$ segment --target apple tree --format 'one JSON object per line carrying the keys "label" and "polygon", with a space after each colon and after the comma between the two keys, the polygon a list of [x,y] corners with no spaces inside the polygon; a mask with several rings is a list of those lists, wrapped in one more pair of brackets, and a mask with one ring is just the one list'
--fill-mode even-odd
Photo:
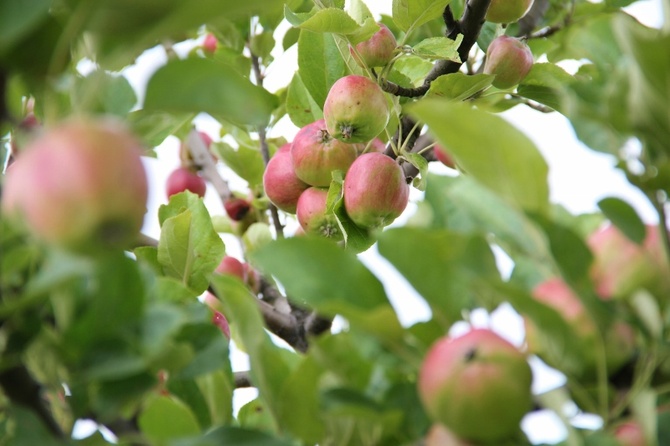
{"label": "apple tree", "polygon": [[[659,30],[643,25],[623,10],[635,0],[392,0],[388,15],[373,15],[364,0],[6,0],[0,3],[0,156],[3,171],[0,228],[0,445],[300,445],[531,445],[525,422],[536,412],[552,413],[563,424],[565,445],[670,445],[670,246],[667,216],[670,172],[670,2],[663,0],[665,19]],[[631,204],[614,196],[600,200],[597,212],[576,215],[549,199],[548,164],[532,140],[499,114],[516,106],[565,116],[584,145],[617,159],[617,167],[657,210],[656,221],[643,221]],[[403,325],[383,283],[356,256],[375,248],[416,291],[432,311],[429,320]],[[145,167],[165,141],[179,141],[179,166],[159,188],[165,199],[158,209],[147,212],[148,198],[156,186]],[[524,321],[525,339],[515,345],[498,332],[471,324],[472,310],[493,313],[502,306],[512,307]],[[151,51],[167,56],[141,89],[131,86],[127,71]],[[564,384],[548,391],[534,389],[531,360],[552,367],[565,377]],[[280,88],[268,88],[265,81],[275,71],[285,69],[276,56],[297,54],[297,69]],[[255,387],[258,397],[233,411],[236,388]],[[101,429],[85,439],[72,433],[77,420],[91,420]],[[213,138],[194,126],[205,115],[221,130]],[[248,370],[230,363],[233,346],[249,356]],[[588,414],[600,421],[587,429],[575,422],[575,414]],[[206,190],[220,198],[221,212],[204,205]],[[160,223],[160,233],[152,238],[141,230],[148,220]],[[510,258],[511,274],[501,270],[495,252]],[[238,241],[244,256],[230,255]]]}

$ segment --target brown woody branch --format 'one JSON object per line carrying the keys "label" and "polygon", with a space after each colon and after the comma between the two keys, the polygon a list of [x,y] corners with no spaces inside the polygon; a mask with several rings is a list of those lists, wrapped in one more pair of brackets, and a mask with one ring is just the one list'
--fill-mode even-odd
{"label": "brown woody branch", "polygon": [[467,60],[469,53],[477,38],[485,21],[485,15],[491,0],[469,0],[466,4],[465,10],[460,20],[454,22],[448,5],[443,16],[448,29],[448,37],[454,41],[459,34],[463,34],[463,39],[457,51],[462,62],[456,62],[449,60],[439,60],[435,64],[424,80],[424,82],[421,86],[412,88],[406,88],[385,80],[381,84],[382,89],[387,92],[398,96],[411,97],[420,97],[425,95],[429,89],[432,82],[438,77],[443,75],[458,72],[464,60]]}

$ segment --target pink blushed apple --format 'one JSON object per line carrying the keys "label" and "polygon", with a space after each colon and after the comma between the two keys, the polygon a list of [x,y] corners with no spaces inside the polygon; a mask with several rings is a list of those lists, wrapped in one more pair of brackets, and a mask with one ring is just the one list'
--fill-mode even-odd
{"label": "pink blushed apple", "polygon": [[395,160],[384,154],[373,152],[364,154],[357,158],[350,168],[345,178],[344,185],[344,205],[347,213],[353,222],[360,226],[368,228],[374,228],[386,226],[402,214],[408,203],[409,197],[409,188],[402,169]]}
{"label": "pink blushed apple", "polygon": [[390,111],[385,94],[377,83],[366,77],[355,75],[348,75],[337,80],[330,89],[324,104],[323,113],[328,132],[336,139],[350,143],[365,143],[373,139],[383,131],[390,119]]}
{"label": "pink blushed apple", "polygon": [[419,395],[427,412],[433,420],[444,425],[458,437],[469,441],[493,443],[514,437],[520,429],[520,421],[533,405],[531,392],[532,372],[524,354],[513,345],[492,331],[484,329],[473,329],[465,334],[457,337],[445,337],[436,341],[425,356],[418,378]]}
{"label": "pink blushed apple", "polygon": [[483,73],[488,74],[495,75],[492,85],[497,88],[502,89],[507,89],[518,85],[527,75],[530,71],[533,64],[533,55],[529,48],[525,43],[518,39],[510,36],[502,35],[493,40],[488,47]]}
{"label": "pink blushed apple", "polygon": [[8,169],[4,184],[2,207],[7,216],[21,220],[34,235],[45,241],[78,251],[90,251],[100,248],[127,247],[139,233],[145,212],[148,192],[147,178],[141,159],[142,148],[140,142],[119,122],[107,120],[72,120],[49,129],[27,145],[15,162]]}

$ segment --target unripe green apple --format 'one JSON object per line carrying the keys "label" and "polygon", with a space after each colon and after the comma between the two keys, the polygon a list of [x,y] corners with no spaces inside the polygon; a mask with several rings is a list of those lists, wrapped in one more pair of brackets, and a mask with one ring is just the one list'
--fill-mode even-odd
{"label": "unripe green apple", "polygon": [[273,156],[268,163],[264,172],[263,179],[263,184],[265,192],[270,201],[279,209],[289,213],[295,214],[298,200],[303,191],[310,186],[298,178],[295,172],[290,151],[292,145],[288,143],[280,148]]}
{"label": "unripe green apple", "polygon": [[344,238],[334,215],[327,213],[327,198],[328,190],[323,188],[311,187],[302,192],[297,204],[297,217],[300,224],[306,234],[318,235],[338,241]]}
{"label": "unripe green apple", "polygon": [[362,154],[351,166],[345,177],[343,194],[345,210],[353,222],[362,227],[371,228],[383,227],[389,224],[402,214],[408,203],[409,197],[409,188],[403,171],[396,161],[384,154],[376,152]]}
{"label": "unripe green apple", "polygon": [[427,412],[434,421],[441,423],[460,438],[475,442],[500,442],[515,436],[520,430],[520,421],[533,405],[531,392],[532,372],[524,354],[513,345],[492,331],[485,329],[474,329],[459,337],[444,337],[435,342],[426,355],[420,370],[418,381],[419,395]]}
{"label": "unripe green apple", "polygon": [[670,293],[670,266],[664,251],[660,232],[656,226],[646,225],[646,238],[640,246],[629,239],[614,225],[608,224],[590,235],[587,242],[594,256],[594,260],[589,272],[597,292],[602,298],[624,298],[629,296],[638,289],[644,288],[662,299]]}
{"label": "unripe green apple", "polygon": [[290,149],[291,157],[295,174],[300,180],[312,186],[323,187],[328,187],[332,179],[332,172],[339,169],[344,175],[357,156],[357,146],[334,139],[327,130],[323,119],[314,122],[302,128],[296,135]]}
{"label": "unripe green apple", "polygon": [[397,44],[395,37],[386,25],[378,22],[379,30],[368,39],[355,45],[355,51],[354,47],[350,47],[350,52],[356,62],[363,68],[368,67],[372,68],[386,65],[392,60]]}
{"label": "unripe green apple", "polygon": [[[579,352],[570,362],[561,349],[557,349],[553,343],[544,337],[541,331],[541,327],[537,327],[530,320],[525,319],[527,342],[529,352],[536,354],[549,365],[564,371],[573,376],[587,380],[597,377],[597,357],[594,353],[600,347],[598,329],[581,300],[565,282],[558,278],[550,278],[536,286],[533,290],[533,298],[558,312],[565,320],[579,340],[579,345],[574,348]],[[631,326],[622,321],[615,321],[603,337],[608,374],[611,375],[620,369],[633,355],[635,351],[635,333]]]}
{"label": "unripe green apple", "polygon": [[336,139],[350,143],[365,143],[373,139],[383,131],[389,121],[390,113],[388,104],[384,93],[377,83],[364,76],[348,75],[337,80],[330,89],[324,104],[323,114],[328,132]]}
{"label": "unripe green apple", "polygon": [[188,168],[184,167],[179,167],[172,172],[168,177],[166,181],[166,193],[168,197],[187,190],[201,197],[205,195],[207,186],[205,180],[195,172]]}
{"label": "unripe green apple", "polygon": [[533,62],[533,56],[528,46],[520,40],[510,36],[502,35],[493,40],[490,44],[487,50],[486,60],[483,72],[487,74],[495,75],[492,85],[497,88],[502,89],[507,89],[516,86],[525,78],[532,68]]}
{"label": "unripe green apple", "polygon": [[490,4],[485,17],[486,20],[493,23],[512,23],[516,22],[524,16],[530,9],[533,3],[533,0],[491,0]]}
{"label": "unripe green apple", "polygon": [[21,219],[32,233],[42,240],[79,252],[88,252],[112,248],[127,248],[138,234],[143,222],[148,194],[147,177],[141,159],[142,146],[119,122],[105,120],[101,121],[73,120],[50,129],[31,142],[7,171],[2,198],[2,210],[9,218]]}

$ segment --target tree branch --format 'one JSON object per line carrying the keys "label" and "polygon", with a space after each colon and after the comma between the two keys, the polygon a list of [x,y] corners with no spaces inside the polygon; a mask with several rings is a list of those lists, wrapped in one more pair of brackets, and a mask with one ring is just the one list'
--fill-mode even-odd
{"label": "tree branch", "polygon": [[382,81],[381,86],[384,91],[398,96],[411,97],[419,97],[425,95],[433,81],[441,75],[458,72],[463,62],[468,58],[470,50],[478,38],[481,28],[485,21],[485,15],[491,0],[469,0],[466,5],[463,15],[458,22],[451,22],[447,13],[446,18],[449,23],[445,22],[446,26],[452,30],[447,37],[453,40],[455,40],[459,33],[463,35],[463,40],[458,48],[458,52],[461,62],[456,62],[449,60],[439,60],[435,64],[424,80],[424,82],[421,86],[413,88],[405,88],[388,81]]}
{"label": "tree branch", "polygon": [[0,384],[5,394],[13,404],[19,405],[29,409],[37,415],[52,434],[57,438],[64,439],[65,437],[60,427],[53,417],[44,400],[41,395],[42,386],[33,378],[23,363],[11,367],[0,372]]}
{"label": "tree branch", "polygon": [[250,376],[248,371],[239,371],[234,373],[234,380],[235,388],[244,388],[253,387],[252,382],[251,384]]}

